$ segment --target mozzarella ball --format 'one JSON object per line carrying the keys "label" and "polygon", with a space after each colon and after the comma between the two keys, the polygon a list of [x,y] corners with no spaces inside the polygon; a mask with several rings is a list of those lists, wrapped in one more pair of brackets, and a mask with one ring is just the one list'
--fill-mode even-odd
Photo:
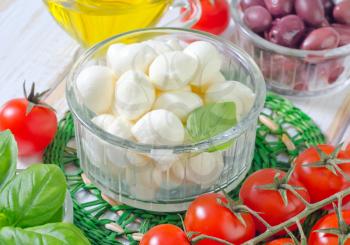
{"label": "mozzarella ball", "polygon": [[173,189],[179,187],[184,182],[185,176],[185,169],[183,163],[180,161],[178,161],[173,164],[169,170],[165,171],[157,167],[153,169],[152,178],[153,176],[153,181],[158,188],[169,189]]}
{"label": "mozzarella ball", "polygon": [[208,79],[202,83],[198,86],[192,85],[192,90],[197,93],[200,94],[204,94],[211,85],[218,83],[222,83],[226,81],[225,77],[224,77],[220,71],[216,73],[215,73],[212,78]]}
{"label": "mozzarella ball", "polygon": [[146,156],[141,154],[136,153],[132,151],[127,151],[125,155],[126,160],[128,164],[138,167],[144,166],[150,163],[153,163],[153,160]]}
{"label": "mozzarella ball", "polygon": [[235,102],[237,115],[238,119],[240,119],[246,115],[251,109],[254,103],[255,95],[251,89],[243,84],[239,82],[235,81],[229,81],[222,83],[217,83],[210,86],[206,92],[205,97],[205,103],[230,102],[230,101]]}
{"label": "mozzarella ball", "polygon": [[155,186],[153,182],[153,178],[152,175],[154,167],[153,164],[150,163],[146,165],[141,167],[130,166],[126,169],[125,180],[128,185],[130,193],[133,195],[137,198],[140,199],[148,200],[153,199],[155,192]]}
{"label": "mozzarella ball", "polygon": [[155,52],[159,55],[163,53],[169,52],[173,51],[173,48],[166,43],[166,42],[158,40],[147,40],[149,41],[145,41],[144,43],[151,47]]}
{"label": "mozzarella ball", "polygon": [[118,77],[124,73],[129,70],[135,70],[147,73],[149,66],[156,56],[157,54],[151,47],[144,43],[136,43],[134,44],[125,45],[115,44],[110,46],[107,52],[107,63],[114,72]]}
{"label": "mozzarella ball", "polygon": [[[99,138],[89,131],[85,129],[84,133],[84,137],[82,137],[82,141],[84,150],[88,158],[90,159],[91,163],[97,166],[102,166],[104,163],[104,152],[105,142],[101,141]],[[104,130],[107,128],[114,122],[115,118],[113,115],[107,114],[101,114],[91,119],[92,122],[99,127]]]}
{"label": "mozzarella ball", "polygon": [[[106,126],[106,131],[111,134],[127,140],[134,140],[134,138],[131,132],[131,130],[132,124],[128,121],[122,117],[117,117],[107,128]],[[116,166],[120,167],[124,167],[128,166],[129,162],[126,155],[128,151],[124,148],[117,146],[109,144],[106,144],[106,153],[107,159],[111,162]]]}
{"label": "mozzarella ball", "polygon": [[[94,140],[93,136],[91,137],[81,139],[84,152],[85,155],[91,164],[97,167],[103,167],[104,163],[103,159],[104,159],[103,153],[104,153],[103,149],[103,145],[102,142],[95,138]],[[81,164],[86,166],[85,160],[83,157],[83,159],[82,161],[84,162]],[[95,141],[90,141],[93,140]]]}
{"label": "mozzarella ball", "polygon": [[167,40],[166,42],[173,50],[177,50],[181,51],[187,47],[188,45],[187,43],[181,40],[174,38]]}
{"label": "mozzarella ball", "polygon": [[113,69],[114,60],[119,56],[121,52],[127,45],[122,43],[117,43],[109,46],[106,54],[106,58],[107,66]]}
{"label": "mozzarella ball", "polygon": [[165,109],[172,112],[177,116],[183,121],[185,121],[186,120],[188,115],[195,109],[203,105],[203,102],[201,98],[196,94],[191,92],[183,91],[178,91],[176,92],[169,92],[161,94],[157,99],[154,104],[153,108],[156,109]]}
{"label": "mozzarella ball", "polygon": [[117,82],[115,90],[115,106],[117,110],[118,114],[130,120],[134,120],[138,118],[151,109],[155,99],[155,90],[152,84],[149,80],[147,76],[141,72],[129,70],[121,76]]}
{"label": "mozzarella ball", "polygon": [[199,87],[208,83],[220,70],[222,62],[220,53],[218,51],[215,46],[208,42],[202,41],[197,41],[192,43],[184,49],[184,53],[188,54],[197,59],[199,65],[194,78],[192,79],[191,84],[192,85]]}
{"label": "mozzarella ball", "polygon": [[91,119],[92,122],[96,125],[103,129],[105,129],[109,127],[115,120],[116,119],[113,115],[109,114],[100,114]]}
{"label": "mozzarella ball", "polygon": [[124,139],[131,140],[135,139],[134,138],[131,132],[132,123],[120,116],[115,118],[114,119],[106,128],[106,131],[109,133]]}
{"label": "mozzarella ball", "polygon": [[133,126],[131,131],[137,140],[141,143],[147,144],[164,145],[173,145],[182,144],[184,139],[185,132],[184,127],[180,119],[173,113],[169,111],[162,109],[150,111],[146,114]]}
{"label": "mozzarella ball", "polygon": [[[82,133],[83,133],[83,137],[81,137],[81,142],[83,147],[83,151],[90,162],[92,164],[95,166],[100,167],[104,165],[104,142],[102,141],[96,136],[88,130],[84,129]],[[82,160],[82,165],[86,164],[84,161],[86,160]]]}
{"label": "mozzarella ball", "polygon": [[92,111],[98,114],[103,113],[108,111],[112,103],[114,86],[116,78],[112,70],[106,67],[102,66],[90,66],[81,71],[77,78],[76,83],[77,88],[82,98],[85,105]]}
{"label": "mozzarella ball", "polygon": [[130,166],[135,166],[139,167],[144,166],[150,163],[153,163],[153,160],[142,155],[131,151],[129,151],[123,148],[112,146],[107,146],[107,148],[106,152],[108,160],[117,166],[123,168]]}
{"label": "mozzarella ball", "polygon": [[158,89],[163,90],[173,90],[180,89],[188,84],[193,77],[197,69],[197,61],[192,57],[180,51],[174,51],[172,52],[164,53],[156,57],[150,66],[149,72],[149,76],[152,82]]}
{"label": "mozzarella ball", "polygon": [[154,151],[150,156],[154,161],[157,168],[162,169],[160,170],[165,171],[169,169],[174,163],[175,162],[179,160],[178,158],[177,160],[177,155],[172,153],[168,151],[165,151],[164,154],[160,153],[161,152]]}
{"label": "mozzarella ball", "polygon": [[205,152],[200,154],[189,159],[186,166],[186,178],[191,181],[204,187],[212,186],[218,179],[223,171],[224,165],[222,153],[218,152],[209,153]]}

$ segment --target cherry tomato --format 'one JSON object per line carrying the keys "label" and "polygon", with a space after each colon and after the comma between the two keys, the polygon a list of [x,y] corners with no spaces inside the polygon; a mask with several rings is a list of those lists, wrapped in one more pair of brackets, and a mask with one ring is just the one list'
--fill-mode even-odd
{"label": "cherry tomato", "polygon": [[345,151],[349,153],[350,155],[350,142],[347,146]]}
{"label": "cherry tomato", "polygon": [[[308,241],[308,245],[338,245],[338,236],[336,235],[330,234],[328,233],[316,232],[316,230],[334,228],[338,228],[338,221],[337,217],[335,213],[333,213],[325,216],[320,219],[314,226],[311,231]],[[344,220],[346,224],[350,225],[350,211],[343,211],[342,213]],[[350,245],[350,239],[347,239],[344,245]]]}
{"label": "cherry tomato", "polygon": [[163,244],[172,245],[190,245],[190,243],[184,231],[182,230],[178,227],[174,225],[168,224],[161,224],[163,225],[158,225],[152,228],[145,234],[140,242],[140,245],[165,245]]}
{"label": "cherry tomato", "polygon": [[230,6],[227,0],[201,0],[202,10],[202,14],[200,20],[191,28],[204,31],[209,32],[216,35],[220,34],[225,31],[229,24],[230,20]]}
{"label": "cherry tomato", "polygon": [[279,238],[281,239],[277,239],[269,242],[264,245],[294,245],[294,243],[292,239],[290,238]]}
{"label": "cherry tomato", "polygon": [[[305,164],[309,164],[319,162],[321,158],[315,147],[313,147],[306,150],[299,155],[295,160],[295,166],[294,177],[304,184],[308,191],[310,196],[311,202],[317,202],[330,196],[350,186],[348,182],[340,173],[335,174],[331,171],[325,167],[317,167],[305,166]],[[319,145],[318,148],[326,154],[328,155],[332,153],[335,149],[335,147],[328,145]],[[347,174],[350,175],[350,161],[349,163],[337,165]],[[346,159],[350,158],[350,155],[343,151],[340,151],[337,158],[342,159]],[[348,201],[344,200],[344,204]]]}
{"label": "cherry tomato", "polygon": [[[274,184],[274,179],[277,173],[279,174],[278,180],[282,180],[286,173],[276,169],[263,169],[254,173],[247,178],[241,187],[239,195],[244,204],[260,214],[261,217],[271,225],[277,225],[293,217],[305,209],[305,205],[294,194],[286,190],[288,202],[287,206],[284,202],[281,195],[278,190],[269,190],[261,189],[262,186]],[[291,177],[287,183],[292,186],[304,187],[301,182]],[[263,232],[267,229],[261,222],[255,219],[257,231]],[[306,190],[296,190],[305,200],[309,201],[309,196]],[[296,229],[296,224],[288,228],[292,231]],[[283,234],[286,232],[281,232],[278,234]]]}
{"label": "cherry tomato", "polygon": [[[13,133],[17,143],[20,156],[26,156],[41,153],[51,142],[56,134],[57,126],[57,118],[55,112],[51,109],[42,105],[40,101],[40,94],[35,95],[33,89],[28,98],[21,98],[13,99],[4,104],[0,109],[0,131],[8,129]],[[33,107],[27,115],[27,110],[32,102]]]}
{"label": "cherry tomato", "polygon": [[[202,195],[192,202],[187,211],[184,222],[187,231],[199,232],[199,233],[225,240],[234,244],[240,244],[254,237],[255,233],[255,228],[254,221],[251,215],[247,213],[241,213],[246,225],[242,224],[240,220],[227,208],[218,202],[219,198],[223,203],[227,203],[227,199],[223,195],[212,193]],[[218,245],[223,244],[212,240],[204,239],[195,244],[202,245]]]}

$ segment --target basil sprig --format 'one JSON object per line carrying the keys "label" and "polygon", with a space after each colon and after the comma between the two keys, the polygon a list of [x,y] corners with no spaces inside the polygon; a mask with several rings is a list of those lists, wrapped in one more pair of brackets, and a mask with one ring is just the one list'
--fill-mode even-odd
{"label": "basil sprig", "polygon": [[[234,102],[224,102],[220,103],[214,103],[203,106],[196,109],[188,116],[186,127],[188,135],[190,136],[193,142],[198,142],[209,139],[233,127],[237,124],[236,111],[236,107]],[[228,147],[233,143],[231,141],[219,146],[214,146],[207,151],[211,151],[210,152],[224,149]]]}
{"label": "basil sprig", "polygon": [[58,220],[60,212],[62,215],[62,209],[64,202],[67,189],[67,184],[64,175],[58,166],[49,164],[37,164],[30,167],[16,175],[16,170],[17,148],[14,138],[9,131],[0,132],[0,237],[0,244],[12,245],[21,244],[29,244],[36,245],[47,244],[54,245],[58,244],[68,245],[72,244],[83,245],[90,244],[81,231],[72,224],[51,222],[62,221],[62,217]]}
{"label": "basil sprig", "polygon": [[5,130],[7,131],[0,132],[0,189],[12,178],[15,176],[16,169],[17,149],[15,141],[13,136],[9,130]]}

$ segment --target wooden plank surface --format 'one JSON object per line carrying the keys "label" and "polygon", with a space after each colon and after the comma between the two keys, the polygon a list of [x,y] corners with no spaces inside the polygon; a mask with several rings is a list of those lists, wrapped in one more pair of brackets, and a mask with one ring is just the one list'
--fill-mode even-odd
{"label": "wooden plank surface", "polygon": [[49,14],[41,0],[0,0],[0,45],[0,105],[9,99],[22,95],[22,84],[25,79],[27,83],[36,82],[38,89],[42,90],[55,87],[65,77],[77,54],[79,47],[65,32],[58,27]]}
{"label": "wooden plank surface", "polygon": [[[0,49],[0,104],[2,104],[10,98],[22,96],[21,84],[25,80],[29,83],[34,80],[37,84],[40,91],[51,87],[52,91],[46,100],[52,104],[62,113],[66,107],[64,96],[64,79],[79,54],[79,46],[56,24],[47,11],[42,1],[38,0],[31,1],[25,0],[0,0],[0,38],[1,42]],[[339,142],[350,138],[350,133],[349,123],[350,119],[350,88],[348,87],[339,93],[317,98],[307,99],[291,99],[295,104],[305,112],[310,115],[321,128],[331,142]]]}

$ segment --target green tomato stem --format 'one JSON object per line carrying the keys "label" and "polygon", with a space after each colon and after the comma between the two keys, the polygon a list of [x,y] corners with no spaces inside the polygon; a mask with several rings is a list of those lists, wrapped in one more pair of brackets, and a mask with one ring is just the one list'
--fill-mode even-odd
{"label": "green tomato stem", "polygon": [[314,212],[327,205],[332,203],[333,202],[350,194],[350,188],[348,188],[329,197],[325,199],[315,203],[311,204],[307,207],[301,212],[297,215],[290,219],[278,225],[269,227],[267,231],[252,239],[242,244],[245,245],[250,245],[257,244],[264,241],[268,238],[277,233],[280,231],[284,230],[285,227],[288,227],[294,224],[313,213]]}

